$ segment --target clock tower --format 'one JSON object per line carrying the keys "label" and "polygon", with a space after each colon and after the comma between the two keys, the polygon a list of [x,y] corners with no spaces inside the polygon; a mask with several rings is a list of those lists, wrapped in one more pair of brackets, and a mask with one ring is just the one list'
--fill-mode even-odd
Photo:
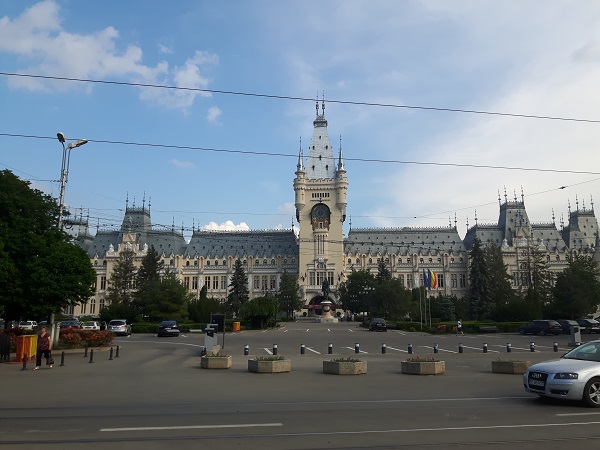
{"label": "clock tower", "polygon": [[316,118],[313,123],[314,129],[305,165],[301,148],[294,182],[296,217],[300,227],[299,240],[299,281],[305,306],[311,315],[321,313],[321,301],[328,300],[336,304],[336,293],[343,269],[344,246],[343,223],[346,218],[347,194],[348,182],[342,156],[341,145],[337,161],[334,155],[328,134],[325,116],[325,102],[322,100],[321,111],[317,100],[316,109]]}

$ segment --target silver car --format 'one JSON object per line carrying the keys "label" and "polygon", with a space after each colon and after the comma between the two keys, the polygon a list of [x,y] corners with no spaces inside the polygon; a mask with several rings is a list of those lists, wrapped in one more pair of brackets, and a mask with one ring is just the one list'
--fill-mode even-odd
{"label": "silver car", "polygon": [[108,325],[107,328],[108,331],[112,331],[115,335],[126,336],[131,336],[131,325],[127,323],[127,320],[123,319],[117,319],[115,320],[111,320]]}
{"label": "silver car", "polygon": [[582,400],[590,407],[600,407],[600,339],[579,346],[568,352],[560,358],[532,365],[523,375],[524,388],[528,392],[548,397],[575,400]]}

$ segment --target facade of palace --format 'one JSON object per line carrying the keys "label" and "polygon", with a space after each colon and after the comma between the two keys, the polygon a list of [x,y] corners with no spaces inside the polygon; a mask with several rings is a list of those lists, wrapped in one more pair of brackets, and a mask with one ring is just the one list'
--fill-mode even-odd
{"label": "facade of palace", "polygon": [[277,291],[281,274],[286,271],[297,276],[306,311],[310,314],[320,311],[324,280],[329,286],[329,299],[334,301],[339,284],[347,279],[352,270],[369,270],[376,274],[379,261],[384,260],[393,275],[409,288],[423,285],[423,272],[429,270],[436,273],[438,283],[435,292],[461,297],[467,293],[469,252],[477,236],[484,245],[496,245],[500,247],[515,289],[526,289],[530,278],[531,253],[543,253],[551,271],[561,271],[567,267],[569,254],[578,253],[592,253],[600,260],[598,223],[593,209],[580,208],[569,212],[568,224],[558,229],[555,223],[536,224],[529,222],[523,196],[518,200],[498,199],[500,211],[498,222],[494,224],[476,224],[468,229],[464,240],[459,236],[456,224],[438,228],[411,227],[350,229],[346,237],[342,227],[346,219],[348,182],[341,147],[335,156],[328,134],[324,103],[317,107],[313,133],[306,159],[300,149],[294,182],[296,217],[299,224],[299,235],[292,230],[228,231],[194,230],[189,243],[177,229],[153,228],[149,204],[139,207],[127,205],[120,230],[99,230],[94,237],[89,234],[88,225],[82,221],[72,224],[75,241],[86,250],[97,273],[96,294],[84,305],[71,307],[64,313],[76,315],[96,315],[106,304],[106,292],[113,268],[124,248],[133,250],[138,264],[152,245],[162,257],[165,267],[172,271],[193,294],[198,295],[202,286],[206,285],[209,297],[225,299],[235,260],[240,259],[248,277],[250,298]]}

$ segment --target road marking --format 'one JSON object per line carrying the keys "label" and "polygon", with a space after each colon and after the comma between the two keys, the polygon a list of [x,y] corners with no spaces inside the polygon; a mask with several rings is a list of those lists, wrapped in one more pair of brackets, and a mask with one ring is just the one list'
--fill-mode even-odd
{"label": "road marking", "polygon": [[273,353],[270,349],[266,348],[263,349],[269,354],[272,355]]}
{"label": "road marking", "polygon": [[[355,350],[355,347],[342,347],[345,348],[352,350]],[[368,352],[360,350],[359,351],[360,353],[364,353],[367,354]]]}
{"label": "road marking", "polygon": [[584,413],[567,413],[557,414],[555,415],[561,417],[570,416],[576,416],[595,415],[600,415],[600,412],[588,412]]}
{"label": "road marking", "polygon": [[392,347],[388,346],[386,348],[391,350],[407,353],[409,352],[406,350],[399,349]]}
{"label": "road marking", "polygon": [[309,347],[306,347],[306,349],[317,354],[321,354],[321,353]]}
{"label": "road marking", "polygon": [[235,424],[213,425],[176,426],[154,427],[135,427],[113,428],[106,428],[100,429],[100,432],[110,432],[133,431],[149,431],[172,430],[199,429],[212,429],[235,428],[265,427],[278,427],[284,425],[281,423],[260,423],[258,424]]}
{"label": "road marking", "polygon": [[[438,348],[439,352],[440,351],[451,353],[457,353],[456,351],[441,349],[443,348]],[[420,346],[423,347],[430,349],[433,349],[433,347],[427,346]]]}
{"label": "road marking", "polygon": [[[482,348],[473,347],[465,346],[463,345],[464,348],[467,348],[477,350],[481,350],[482,352]],[[500,353],[498,352],[500,351],[488,349],[488,352]]]}
{"label": "road marking", "polygon": [[351,329],[348,329],[348,331],[350,331],[352,333],[355,331]]}

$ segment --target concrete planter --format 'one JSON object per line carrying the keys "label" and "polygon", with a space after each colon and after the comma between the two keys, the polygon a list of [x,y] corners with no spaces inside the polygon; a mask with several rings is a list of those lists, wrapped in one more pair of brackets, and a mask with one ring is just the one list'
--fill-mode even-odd
{"label": "concrete planter", "polygon": [[527,368],[531,365],[531,361],[516,361],[500,360],[492,361],[492,373],[517,374],[522,374],[526,372]]}
{"label": "concrete planter", "polygon": [[422,375],[434,375],[443,374],[445,371],[445,361],[401,361],[401,371],[403,374]]}
{"label": "concrete planter", "polygon": [[201,368],[208,369],[229,369],[232,365],[232,356],[201,356]]}
{"label": "concrete planter", "polygon": [[278,360],[270,360],[252,359],[248,359],[248,371],[256,373],[282,373],[291,371],[291,360],[286,359]]}
{"label": "concrete planter", "polygon": [[367,361],[358,361],[354,362],[350,361],[333,361],[323,361],[323,374],[346,375],[358,375],[367,373]]}

